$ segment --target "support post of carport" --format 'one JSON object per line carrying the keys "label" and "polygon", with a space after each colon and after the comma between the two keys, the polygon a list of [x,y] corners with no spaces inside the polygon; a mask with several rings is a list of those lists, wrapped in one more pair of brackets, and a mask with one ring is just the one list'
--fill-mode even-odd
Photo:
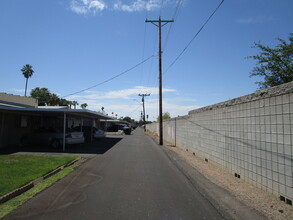
{"label": "support post of carport", "polygon": [[66,127],[66,112],[64,112],[64,117],[63,132],[63,152],[65,152],[65,141]]}
{"label": "support post of carport", "polygon": [[1,112],[0,115],[1,113],[0,126],[0,149],[2,146],[3,142],[2,139],[3,141],[3,137],[4,123],[4,112]]}
{"label": "support post of carport", "polygon": [[93,141],[93,127],[94,123],[93,122],[93,117],[91,120],[91,132],[90,130],[91,136],[91,144]]}

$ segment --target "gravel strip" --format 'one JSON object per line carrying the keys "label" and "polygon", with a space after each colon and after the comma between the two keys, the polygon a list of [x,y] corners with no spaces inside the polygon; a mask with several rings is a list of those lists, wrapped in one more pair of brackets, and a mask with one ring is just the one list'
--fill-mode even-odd
{"label": "gravel strip", "polygon": [[208,179],[215,184],[226,189],[235,196],[241,201],[248,206],[257,210],[262,213],[269,219],[293,219],[293,206],[288,205],[281,201],[275,196],[258,188],[253,186],[241,179],[236,178],[230,173],[211,163],[208,163],[204,160],[191,153],[184,150],[178,147],[173,147],[170,145],[165,145],[165,147],[174,152],[181,158],[187,162],[201,173]]}

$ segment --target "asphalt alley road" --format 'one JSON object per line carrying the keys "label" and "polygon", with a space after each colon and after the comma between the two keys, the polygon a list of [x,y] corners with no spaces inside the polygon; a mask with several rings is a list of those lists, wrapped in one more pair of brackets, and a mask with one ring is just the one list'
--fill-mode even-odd
{"label": "asphalt alley road", "polygon": [[84,163],[73,172],[57,183],[28,201],[5,218],[6,219],[55,219],[79,219],[164,219],[218,219],[229,218],[228,214],[223,212],[202,193],[182,172],[174,163],[162,148],[159,146],[139,128],[134,131],[132,135],[127,135],[109,150],[103,154],[98,155]]}

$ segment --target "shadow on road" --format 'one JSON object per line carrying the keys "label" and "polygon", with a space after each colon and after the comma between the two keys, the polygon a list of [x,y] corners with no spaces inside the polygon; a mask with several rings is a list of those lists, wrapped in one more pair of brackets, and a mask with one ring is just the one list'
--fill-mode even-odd
{"label": "shadow on road", "polygon": [[[112,137],[108,137],[98,140],[93,141],[95,142],[89,143],[85,143],[81,145],[66,145],[65,152],[65,153],[82,154],[103,154],[105,153],[117,144],[122,138],[121,136],[110,136]],[[0,154],[10,154],[22,152],[47,153],[63,153],[63,151],[62,147],[57,149],[54,149],[50,147],[44,146],[31,146],[27,147],[15,146],[10,146],[10,147],[2,149],[0,149]]]}

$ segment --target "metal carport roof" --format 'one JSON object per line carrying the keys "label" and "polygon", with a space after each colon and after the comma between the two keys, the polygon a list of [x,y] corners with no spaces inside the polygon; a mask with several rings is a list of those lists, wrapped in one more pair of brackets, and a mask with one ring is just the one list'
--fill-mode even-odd
{"label": "metal carport roof", "polygon": [[0,106],[0,110],[16,112],[25,112],[44,113],[53,113],[51,114],[58,113],[64,113],[77,116],[81,116],[89,118],[110,119],[114,119],[99,112],[89,110],[85,109],[65,109],[61,108],[56,109],[44,108],[24,108]]}
{"label": "metal carport roof", "polygon": [[19,112],[35,114],[41,114],[56,115],[63,116],[64,121],[63,126],[63,151],[65,151],[65,143],[66,123],[66,119],[67,115],[81,117],[93,119],[114,119],[99,112],[89,110],[85,109],[77,109],[57,108],[59,109],[53,108],[43,108],[23,107],[16,107],[6,106],[0,105],[0,111],[5,112]]}

